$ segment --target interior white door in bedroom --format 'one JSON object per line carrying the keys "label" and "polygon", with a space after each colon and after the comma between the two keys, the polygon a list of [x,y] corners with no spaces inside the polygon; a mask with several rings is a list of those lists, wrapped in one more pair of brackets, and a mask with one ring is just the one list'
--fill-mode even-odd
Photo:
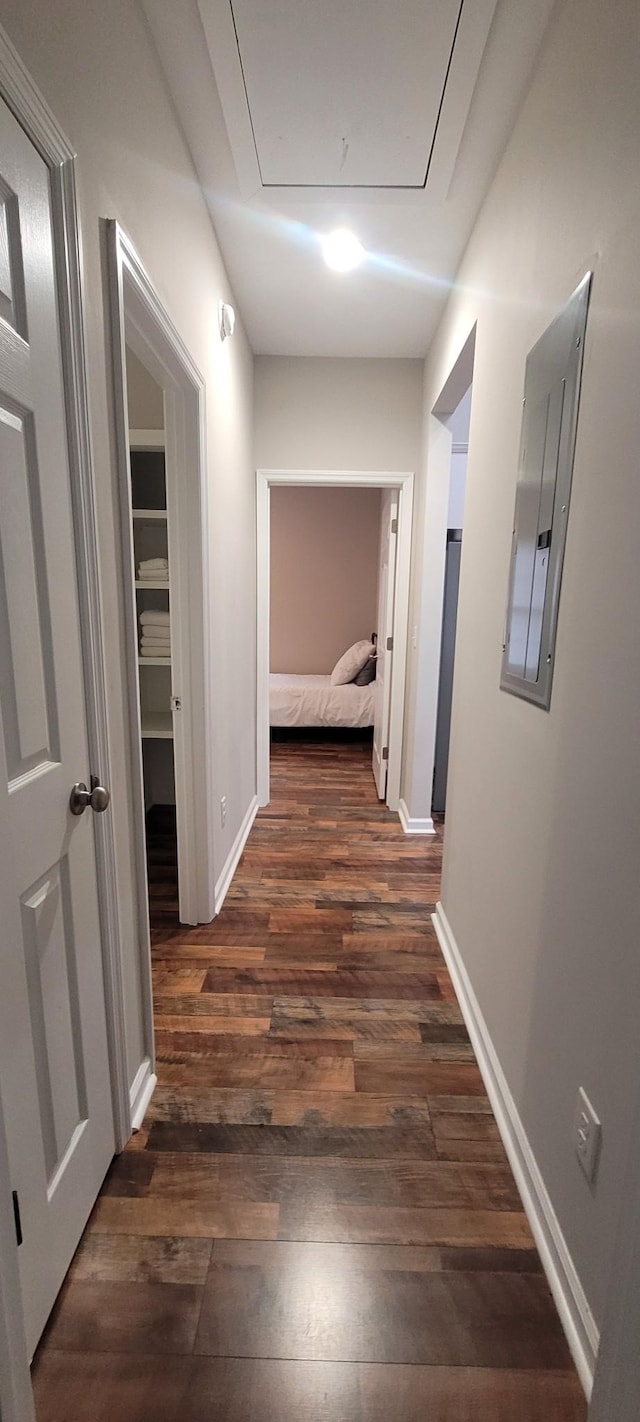
{"label": "interior white door in bedroom", "polygon": [[74,782],[90,783],[79,615],[48,168],[8,108],[0,102],[0,809],[0,1074],[12,1187],[23,1236],[18,1253],[28,1347],[33,1353],[113,1153],[113,1130],[92,810],[75,817],[69,810],[70,794]]}
{"label": "interior white door in bedroom", "polygon": [[396,491],[384,490],[382,495],[381,530],[379,557],[377,638],[378,654],[375,685],[373,750],[372,760],[373,772],[379,798],[384,800],[386,796],[389,746],[389,734],[393,656],[393,642],[398,511],[398,496]]}

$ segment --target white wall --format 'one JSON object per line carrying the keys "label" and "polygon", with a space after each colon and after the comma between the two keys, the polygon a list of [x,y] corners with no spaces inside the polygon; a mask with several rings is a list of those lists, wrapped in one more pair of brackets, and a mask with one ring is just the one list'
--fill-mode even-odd
{"label": "white wall", "polygon": [[464,525],[464,511],[468,456],[468,440],[470,421],[472,386],[469,390],[446,423],[452,437],[453,445],[451,459],[447,521],[447,527],[461,529]]}
{"label": "white wall", "polygon": [[380,489],[277,486],[271,490],[271,528],[270,669],[274,672],[329,674],[338,659],[351,644],[369,636],[376,628],[381,504]]}
{"label": "white wall", "polygon": [[209,219],[139,7],[133,0],[55,0],[0,0],[0,19],[77,152],[87,321],[90,409],[96,478],[107,657],[110,731],[113,756],[112,806],[118,851],[118,893],[122,933],[127,949],[127,1036],[130,1076],[134,1077],[142,1049],[131,836],[127,804],[128,760],[122,649],[123,623],[117,528],[117,485],[114,466],[101,218],[117,218],[136,246],[161,298],[207,382],[208,445],[211,521],[209,540],[212,565],[211,599],[215,706],[214,771],[220,794],[228,795],[227,827],[215,820],[215,872],[218,876],[255,790],[255,635],[254,484],[251,436],[252,357],[239,319],[234,338],[222,345],[217,335],[218,299],[233,300]]}
{"label": "white wall", "polygon": [[[475,321],[477,330],[448,791],[443,903],[591,1308],[600,1321],[607,1284],[640,1059],[637,1007],[640,1000],[640,897],[637,890],[640,807],[638,610],[640,603],[638,450],[640,446],[640,304],[638,152],[640,148],[639,24],[636,0],[617,0],[604,11],[597,0],[566,0],[558,5],[533,84],[469,246],[427,366],[424,391],[425,445],[435,430],[431,410]],[[499,680],[518,454],[525,356],[589,267],[595,268],[550,713],[500,691]],[[569,1134],[578,1086],[583,1084],[603,1122],[603,1147],[598,1182],[589,1188],[572,1152]],[[415,605],[423,628],[429,620],[419,592],[428,583],[431,550],[427,528]],[[439,453],[435,443],[425,485],[438,499]],[[430,690],[413,678],[416,703]]]}
{"label": "white wall", "polygon": [[138,429],[163,429],[164,425],[163,394],[162,390],[130,347],[126,346],[126,369],[128,413],[130,427]]}
{"label": "white wall", "polygon": [[412,360],[259,357],[255,360],[255,450],[257,467],[268,469],[317,469],[415,471],[420,455],[422,361]]}
{"label": "white wall", "polygon": [[447,528],[461,529],[464,525],[464,512],[468,456],[466,451],[454,451],[451,456],[447,519]]}

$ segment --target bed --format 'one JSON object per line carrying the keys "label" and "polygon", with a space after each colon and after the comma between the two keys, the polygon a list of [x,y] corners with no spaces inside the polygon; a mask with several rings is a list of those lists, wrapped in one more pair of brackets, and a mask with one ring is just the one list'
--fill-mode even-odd
{"label": "bed", "polygon": [[373,725],[374,711],[375,681],[366,686],[357,686],[352,682],[342,685],[332,685],[330,675],[271,673],[270,678],[270,723],[272,727],[290,727],[365,728]]}

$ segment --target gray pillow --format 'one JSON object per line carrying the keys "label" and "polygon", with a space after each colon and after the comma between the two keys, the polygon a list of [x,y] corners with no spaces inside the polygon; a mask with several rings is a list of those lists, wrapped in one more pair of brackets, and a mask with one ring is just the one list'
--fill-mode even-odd
{"label": "gray pillow", "polygon": [[376,676],[376,656],[369,658],[363,667],[353,679],[353,684],[361,687],[366,686],[372,683]]}
{"label": "gray pillow", "polygon": [[350,647],[339,660],[334,667],[330,677],[331,686],[344,685],[352,682],[354,678],[364,666],[375,650],[373,643],[368,640],[361,640]]}

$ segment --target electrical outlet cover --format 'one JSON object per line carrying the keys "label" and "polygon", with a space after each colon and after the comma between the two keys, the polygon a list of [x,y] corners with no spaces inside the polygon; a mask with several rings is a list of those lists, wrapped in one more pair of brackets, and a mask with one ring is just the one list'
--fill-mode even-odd
{"label": "electrical outlet cover", "polygon": [[572,1139],[577,1158],[588,1181],[592,1183],[596,1175],[601,1139],[602,1127],[599,1119],[583,1088],[579,1088],[573,1124]]}

